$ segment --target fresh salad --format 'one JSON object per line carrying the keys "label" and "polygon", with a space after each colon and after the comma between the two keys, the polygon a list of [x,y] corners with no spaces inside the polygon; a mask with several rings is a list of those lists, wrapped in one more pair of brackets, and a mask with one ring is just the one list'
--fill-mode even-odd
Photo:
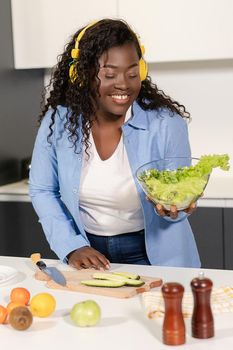
{"label": "fresh salad", "polygon": [[169,209],[167,205],[176,205],[178,209],[183,209],[188,207],[190,203],[198,199],[202,193],[208,181],[210,175],[213,169],[218,167],[224,171],[228,171],[230,167],[229,164],[229,157],[227,154],[219,155],[205,155],[201,156],[198,162],[194,165],[177,168],[176,170],[166,170],[160,171],[156,169],[151,169],[144,171],[139,175],[139,179],[141,182],[149,197],[157,203],[163,204],[165,208]]}

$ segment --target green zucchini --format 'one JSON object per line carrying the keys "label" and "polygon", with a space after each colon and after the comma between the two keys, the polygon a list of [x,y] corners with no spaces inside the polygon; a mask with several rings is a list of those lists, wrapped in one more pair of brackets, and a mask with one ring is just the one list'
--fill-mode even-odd
{"label": "green zucchini", "polygon": [[126,284],[122,281],[110,280],[104,280],[93,279],[89,280],[83,280],[82,279],[81,284],[88,286],[97,287],[109,287],[113,288],[120,287],[124,286]]}
{"label": "green zucchini", "polygon": [[114,275],[117,275],[122,276],[129,279],[138,280],[140,279],[140,276],[136,274],[134,274],[127,272],[113,272]]}

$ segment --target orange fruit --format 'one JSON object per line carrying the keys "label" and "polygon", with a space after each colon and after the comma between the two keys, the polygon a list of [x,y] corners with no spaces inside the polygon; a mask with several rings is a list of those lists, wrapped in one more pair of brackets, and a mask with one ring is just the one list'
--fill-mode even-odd
{"label": "orange fruit", "polygon": [[6,308],[4,306],[0,305],[0,324],[6,323],[5,322],[7,318],[8,312]]}
{"label": "orange fruit", "polygon": [[46,317],[50,315],[55,311],[56,305],[56,301],[54,297],[51,294],[47,293],[40,293],[32,297],[30,304],[30,311],[32,312],[33,316],[42,317]]}
{"label": "orange fruit", "polygon": [[16,307],[21,306],[25,306],[25,305],[19,302],[16,302],[12,301],[8,303],[6,307],[8,313],[9,315],[11,311]]}
{"label": "orange fruit", "polygon": [[10,295],[10,301],[17,302],[18,302],[22,305],[28,305],[28,304],[30,300],[30,292],[25,288],[21,287],[17,287],[17,288],[12,289]]}

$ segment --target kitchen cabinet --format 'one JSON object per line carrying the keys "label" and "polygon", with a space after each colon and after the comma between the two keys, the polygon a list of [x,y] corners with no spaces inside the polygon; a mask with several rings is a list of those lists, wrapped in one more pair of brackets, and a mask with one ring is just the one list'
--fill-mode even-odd
{"label": "kitchen cabinet", "polygon": [[33,252],[40,252],[43,258],[58,258],[50,249],[47,241],[42,231],[41,225],[38,222],[38,220],[31,203],[17,202],[4,202],[0,202],[0,255],[9,256],[29,257]]}
{"label": "kitchen cabinet", "polygon": [[[44,258],[56,258],[56,256],[50,249],[48,244],[33,208],[31,202],[4,201],[0,202],[0,255],[19,256],[26,257],[35,252],[40,252]],[[192,227],[197,244],[202,263],[202,268],[233,269],[233,208],[214,208],[200,207],[188,218]]]}
{"label": "kitchen cabinet", "polygon": [[85,26],[90,22],[106,17],[114,18],[117,14],[117,1],[100,0],[96,1],[88,0],[83,1],[71,0],[62,1],[52,0],[40,0],[36,1],[26,0],[12,0],[12,19],[15,68],[23,69],[26,68],[48,68],[54,66],[57,62],[56,57],[64,51],[64,46],[69,39],[81,26]]}
{"label": "kitchen cabinet", "polygon": [[56,56],[62,52],[68,37],[76,31],[80,26],[85,25],[91,21],[107,17],[125,19],[140,36],[146,48],[146,58],[148,62],[168,62],[216,59],[233,59],[233,45],[228,45],[232,41],[233,21],[232,23],[233,4],[232,0],[172,0],[144,0],[143,4],[132,0],[125,1],[121,0],[101,0],[97,2],[90,0],[79,2],[75,0],[68,0],[64,2],[55,0],[40,0],[36,1],[26,0],[11,0],[12,8],[12,21],[14,45],[14,56],[15,68],[48,68],[56,64]]}
{"label": "kitchen cabinet", "polygon": [[228,267],[225,266],[226,254],[225,240],[224,239],[225,236],[223,220],[224,216],[224,212],[230,209],[233,215],[233,209],[214,208],[198,207],[196,211],[189,217],[189,221],[193,230],[198,249],[202,263],[202,267],[207,268],[213,268],[222,269],[226,268],[233,269],[233,258],[232,260],[232,264],[228,264]]}
{"label": "kitchen cabinet", "polygon": [[139,1],[130,0],[126,1],[122,0],[118,0],[119,17],[127,20],[140,35],[145,46],[146,52],[145,58],[149,62],[170,62],[233,58],[233,45],[228,44],[232,41],[233,21],[232,23],[233,3],[231,0],[188,0],[144,0],[143,4]]}
{"label": "kitchen cabinet", "polygon": [[224,210],[223,222],[224,232],[224,241],[225,259],[225,268],[228,269],[233,269],[233,209],[231,208],[227,208],[225,209]]}

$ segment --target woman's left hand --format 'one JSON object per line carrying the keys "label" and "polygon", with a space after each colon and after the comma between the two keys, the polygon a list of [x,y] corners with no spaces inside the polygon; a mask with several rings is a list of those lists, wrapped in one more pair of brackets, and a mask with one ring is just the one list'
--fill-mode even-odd
{"label": "woman's left hand", "polygon": [[[178,215],[178,211],[176,206],[174,205],[170,207],[170,210],[167,210],[159,203],[155,205],[150,199],[150,198],[147,197],[147,200],[151,202],[155,208],[158,214],[159,215],[163,217],[164,216],[168,216],[172,218],[172,219],[176,219]],[[195,211],[196,207],[197,207],[196,202],[193,203],[192,202],[188,208],[183,210],[185,212],[190,215],[191,214]]]}

